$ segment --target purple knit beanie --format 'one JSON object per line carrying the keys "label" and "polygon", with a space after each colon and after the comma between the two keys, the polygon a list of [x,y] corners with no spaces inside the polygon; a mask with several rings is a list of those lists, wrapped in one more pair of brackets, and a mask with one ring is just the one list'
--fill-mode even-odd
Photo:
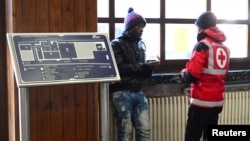
{"label": "purple knit beanie", "polygon": [[128,14],[125,18],[124,20],[125,28],[126,31],[130,29],[137,24],[141,22],[145,23],[144,24],[145,27],[146,25],[146,20],[139,14],[135,13],[133,8],[130,7],[128,10]]}

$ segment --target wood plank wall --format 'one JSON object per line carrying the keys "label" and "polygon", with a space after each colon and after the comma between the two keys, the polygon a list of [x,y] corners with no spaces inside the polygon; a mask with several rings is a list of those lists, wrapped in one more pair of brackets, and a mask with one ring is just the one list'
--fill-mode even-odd
{"label": "wood plank wall", "polygon": [[7,98],[6,87],[7,89],[6,76],[6,74],[7,76],[6,69],[3,68],[6,68],[6,50],[5,45],[6,47],[5,24],[5,8],[1,6],[4,6],[6,1],[2,0],[0,2],[0,40],[0,67],[1,65],[0,74],[0,141],[8,141],[8,120],[7,103]]}
{"label": "wood plank wall", "polygon": [[[68,85],[29,87],[30,106],[30,141],[99,141],[99,84],[94,83],[92,84],[74,84]],[[6,8],[6,32],[14,33],[43,32],[97,32],[97,4],[96,0],[7,0],[6,3],[5,8],[1,7],[1,11]],[[18,88],[16,84],[12,66],[7,45],[6,46],[6,51],[7,56],[6,63],[7,76],[8,110],[9,119],[8,123],[9,137],[9,141],[20,141],[19,130],[18,105]],[[1,83],[4,78],[1,77]],[[0,71],[1,75],[4,72]],[[1,44],[3,42],[0,38]]]}

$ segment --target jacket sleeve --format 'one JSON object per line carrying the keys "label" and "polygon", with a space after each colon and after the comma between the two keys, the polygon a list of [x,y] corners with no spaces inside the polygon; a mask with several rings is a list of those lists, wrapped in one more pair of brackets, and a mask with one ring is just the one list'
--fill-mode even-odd
{"label": "jacket sleeve", "polygon": [[187,71],[185,71],[184,74],[184,79],[189,82],[191,83],[195,83],[199,80]]}
{"label": "jacket sleeve", "polygon": [[196,44],[192,53],[192,55],[190,59],[186,64],[186,69],[187,73],[183,74],[186,75],[188,81],[188,78],[192,80],[194,80],[194,78],[199,79],[203,73],[203,69],[205,65],[208,53],[208,47],[203,43],[200,43]]}
{"label": "jacket sleeve", "polygon": [[142,62],[143,63],[137,62],[131,62],[127,60],[128,58],[126,57],[135,57],[127,54],[126,54],[122,48],[120,41],[116,39],[116,40],[111,41],[111,45],[113,50],[116,61],[119,71],[120,74],[123,75],[134,75],[141,76],[146,78],[152,75],[152,71],[150,67],[146,64]]}

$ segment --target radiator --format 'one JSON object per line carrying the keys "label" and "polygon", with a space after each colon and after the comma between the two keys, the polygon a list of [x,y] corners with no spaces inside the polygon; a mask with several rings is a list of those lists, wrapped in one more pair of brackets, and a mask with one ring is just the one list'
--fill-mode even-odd
{"label": "radiator", "polygon": [[[150,113],[151,141],[180,141],[184,140],[185,126],[187,118],[188,102],[189,101],[188,96],[183,95],[181,96],[173,96],[153,98],[148,98]],[[250,124],[250,91],[239,91],[235,92],[225,92],[225,102],[223,110],[219,118],[219,124]],[[110,141],[117,141],[117,132],[115,124],[115,120],[112,115],[112,111],[110,109]],[[133,130],[132,141],[136,141],[135,136],[135,130]]]}
{"label": "radiator", "polygon": [[250,91],[240,91],[236,92],[227,92],[225,95],[225,102],[224,107],[219,119],[219,124],[238,124],[242,125],[246,124],[250,124]]}

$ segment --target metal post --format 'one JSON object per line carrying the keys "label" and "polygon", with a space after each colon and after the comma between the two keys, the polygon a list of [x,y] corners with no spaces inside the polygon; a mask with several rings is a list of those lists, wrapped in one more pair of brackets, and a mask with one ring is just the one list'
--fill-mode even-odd
{"label": "metal post", "polygon": [[101,83],[100,88],[100,116],[101,122],[100,120],[101,128],[101,141],[110,141],[109,128],[109,94],[108,83]]}
{"label": "metal post", "polygon": [[29,113],[29,97],[28,88],[19,88],[19,92],[18,96],[19,100],[19,121],[20,137],[20,141],[30,141],[30,129],[29,125],[30,127],[29,118],[30,120]]}

